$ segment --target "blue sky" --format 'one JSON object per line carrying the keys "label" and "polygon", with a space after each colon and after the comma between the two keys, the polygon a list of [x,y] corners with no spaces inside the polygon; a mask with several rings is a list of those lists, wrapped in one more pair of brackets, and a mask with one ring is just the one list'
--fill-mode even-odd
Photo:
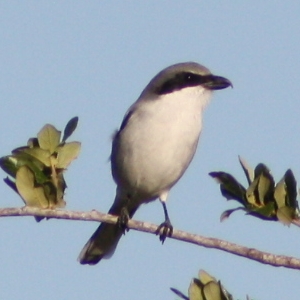
{"label": "blue sky", "polygon": [[[299,228],[259,220],[237,212],[223,223],[219,222],[220,213],[237,205],[233,202],[227,202],[220,195],[218,185],[207,175],[211,171],[225,170],[243,181],[243,174],[236,158],[241,154],[252,166],[264,161],[278,181],[289,167],[300,181],[299,97],[300,5],[297,1],[118,1],[5,1],[0,4],[0,132],[1,156],[9,154],[12,149],[25,144],[30,136],[35,135],[45,123],[51,123],[61,130],[72,116],[79,115],[79,126],[72,138],[82,142],[82,151],[79,157],[69,168],[66,178],[69,187],[66,194],[67,210],[93,210],[108,211],[114,197],[115,185],[111,178],[109,160],[112,133],[118,128],[127,109],[136,99],[144,87],[157,72],[170,64],[187,61],[196,61],[210,68],[215,74],[227,77],[233,82],[234,88],[216,92],[213,100],[205,112],[204,128],[196,156],[186,174],[171,191],[168,202],[169,215],[175,228],[207,236],[220,238],[265,251],[299,257]],[[218,251],[201,248],[168,239],[162,247],[156,236],[131,231],[122,239],[114,256],[93,267],[80,265],[76,260],[80,250],[98,225],[91,222],[52,220],[36,223],[33,218],[1,218],[0,268],[1,272],[0,299],[177,299],[168,287],[175,287],[185,292],[193,276],[202,268],[220,280],[237,299],[245,299],[246,293],[254,299],[299,299],[299,271],[271,267]],[[134,218],[160,224],[164,218],[159,201],[140,208]],[[0,182],[0,207],[21,206],[22,202],[5,184]]]}

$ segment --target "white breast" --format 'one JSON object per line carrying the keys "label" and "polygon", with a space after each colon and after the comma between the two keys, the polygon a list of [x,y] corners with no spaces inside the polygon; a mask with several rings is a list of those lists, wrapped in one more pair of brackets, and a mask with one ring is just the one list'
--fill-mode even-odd
{"label": "white breast", "polygon": [[210,91],[198,86],[183,89],[169,94],[163,95],[156,99],[151,99],[144,101],[137,101],[134,107],[134,110],[124,129],[117,136],[117,140],[114,144],[112,156],[112,169],[114,178],[119,188],[124,189],[142,198],[146,203],[151,198],[155,198],[165,191],[167,191],[178,181],[185,171],[192,159],[195,153],[202,125],[202,111],[208,102],[211,95]]}

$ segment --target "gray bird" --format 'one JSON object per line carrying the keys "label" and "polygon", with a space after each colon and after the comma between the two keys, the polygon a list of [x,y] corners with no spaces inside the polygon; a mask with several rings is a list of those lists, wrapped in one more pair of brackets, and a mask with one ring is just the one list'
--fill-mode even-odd
{"label": "gray bird", "polygon": [[202,127],[202,113],[212,95],[212,91],[226,88],[232,85],[230,81],[223,77],[213,75],[206,67],[194,62],[186,62],[173,65],[161,71],[150,81],[137,100],[129,109],[124,118],[120,128],[114,136],[112,144],[111,163],[112,175],[117,185],[114,203],[108,213],[119,217],[117,225],[102,223],[83,248],[78,259],[81,264],[95,265],[103,258],[111,257],[126,227],[126,223],[134,214],[141,204],[150,202],[158,198],[164,207],[165,220],[160,226],[158,231],[161,241],[172,234],[172,228],[166,207],[166,202],[169,191],[183,175],[194,156]]}

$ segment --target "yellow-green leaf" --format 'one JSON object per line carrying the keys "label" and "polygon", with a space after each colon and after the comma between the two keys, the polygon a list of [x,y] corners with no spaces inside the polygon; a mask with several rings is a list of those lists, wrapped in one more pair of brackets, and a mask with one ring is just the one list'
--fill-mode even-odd
{"label": "yellow-green leaf", "polygon": [[256,178],[250,185],[247,190],[246,193],[247,200],[249,204],[251,204],[255,206],[257,206],[257,200],[259,199],[256,199],[256,193],[259,180],[259,178]]}
{"label": "yellow-green leaf", "polygon": [[188,292],[189,298],[191,300],[205,300],[202,296],[201,289],[194,281],[193,279],[191,283],[192,284],[190,284]]}
{"label": "yellow-green leaf", "polygon": [[50,167],[50,154],[51,156],[50,151],[35,147],[33,148],[26,147],[22,147],[24,148],[18,148],[12,151],[13,154],[18,154],[25,153],[29,155],[30,155],[44,164],[45,166]]}
{"label": "yellow-green leaf", "polygon": [[211,281],[205,285],[203,289],[203,293],[205,297],[205,300],[222,300],[221,290],[219,285],[217,282]]}
{"label": "yellow-green leaf", "polygon": [[283,177],[277,184],[275,188],[274,195],[275,200],[278,207],[279,208],[286,206],[286,200],[285,202],[286,196],[286,191],[285,180]]}
{"label": "yellow-green leaf", "polygon": [[61,189],[54,186],[53,183],[47,182],[47,183],[43,185],[45,195],[49,202],[49,208],[61,208],[65,207],[66,203],[63,198],[63,194],[64,195]]}
{"label": "yellow-green leaf", "polygon": [[60,142],[61,132],[57,130],[54,126],[50,124],[46,124],[40,131],[37,136],[40,147],[41,148],[44,150],[49,150],[51,155],[55,150],[57,146],[58,146]]}
{"label": "yellow-green leaf", "polygon": [[279,221],[285,225],[290,225],[294,218],[294,210],[291,208],[286,206],[278,209],[277,213],[277,217]]}
{"label": "yellow-green leaf", "polygon": [[270,179],[266,174],[262,173],[259,177],[258,185],[257,188],[259,201],[261,205],[267,204],[265,202],[266,200],[268,203],[268,196],[270,196],[270,192],[273,187]]}
{"label": "yellow-green leaf", "polygon": [[210,275],[205,271],[204,270],[200,270],[198,275],[200,280],[202,284],[207,284],[207,283],[212,281],[216,281],[216,279]]}
{"label": "yellow-green leaf", "polygon": [[79,142],[70,142],[58,147],[57,150],[57,163],[56,168],[60,168],[65,169],[72,161],[78,157],[80,151],[81,145],[81,143]]}
{"label": "yellow-green leaf", "polygon": [[26,205],[36,207],[43,208],[47,208],[49,204],[47,199],[45,196],[43,188],[39,186],[40,187],[35,187],[34,184],[34,176],[32,171],[26,166],[23,166],[17,171],[16,176],[16,186],[19,193],[24,201]]}

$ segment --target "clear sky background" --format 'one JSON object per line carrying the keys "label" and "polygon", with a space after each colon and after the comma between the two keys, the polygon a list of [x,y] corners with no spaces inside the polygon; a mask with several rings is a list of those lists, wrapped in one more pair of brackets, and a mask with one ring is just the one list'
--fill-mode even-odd
{"label": "clear sky background", "polygon": [[[300,181],[300,86],[299,81],[300,59],[300,1],[215,1],[2,1],[0,5],[0,157],[9,154],[11,150],[26,143],[28,138],[35,135],[45,123],[51,123],[61,130],[72,116],[79,116],[79,125],[72,139],[82,141],[82,151],[79,157],[70,167],[66,175],[68,187],[66,195],[67,209],[87,211],[94,209],[106,212],[114,199],[115,185],[111,177],[109,160],[112,133],[118,128],[127,109],[136,99],[149,80],[160,70],[172,64],[187,61],[196,61],[210,68],[215,74],[227,77],[233,82],[234,88],[216,92],[213,100],[205,112],[204,128],[195,158],[187,172],[170,194],[168,205],[170,217],[175,228],[222,239],[273,253],[300,257],[300,228],[262,221],[238,212],[221,224],[219,218],[223,210],[237,206],[235,202],[226,202],[219,192],[219,186],[207,175],[211,171],[228,171],[246,184],[237,156],[242,155],[252,166],[262,161],[270,167],[275,178],[279,180],[288,168],[292,168],[296,177]],[[92,222],[53,220],[36,223],[32,217],[1,218],[0,240],[0,299],[178,299],[168,288],[173,286],[186,293],[191,279],[201,268],[218,278],[237,299],[245,299],[247,293],[252,299],[298,300],[300,291],[300,271],[271,267],[220,251],[202,248],[168,239],[162,247],[157,236],[131,231],[122,239],[114,256],[95,266],[82,266],[76,260],[81,248],[99,224]],[[140,207],[135,219],[161,224],[164,216],[159,201]],[[22,206],[21,199],[0,181],[0,207]],[[7,176],[1,171],[1,178]]]}

